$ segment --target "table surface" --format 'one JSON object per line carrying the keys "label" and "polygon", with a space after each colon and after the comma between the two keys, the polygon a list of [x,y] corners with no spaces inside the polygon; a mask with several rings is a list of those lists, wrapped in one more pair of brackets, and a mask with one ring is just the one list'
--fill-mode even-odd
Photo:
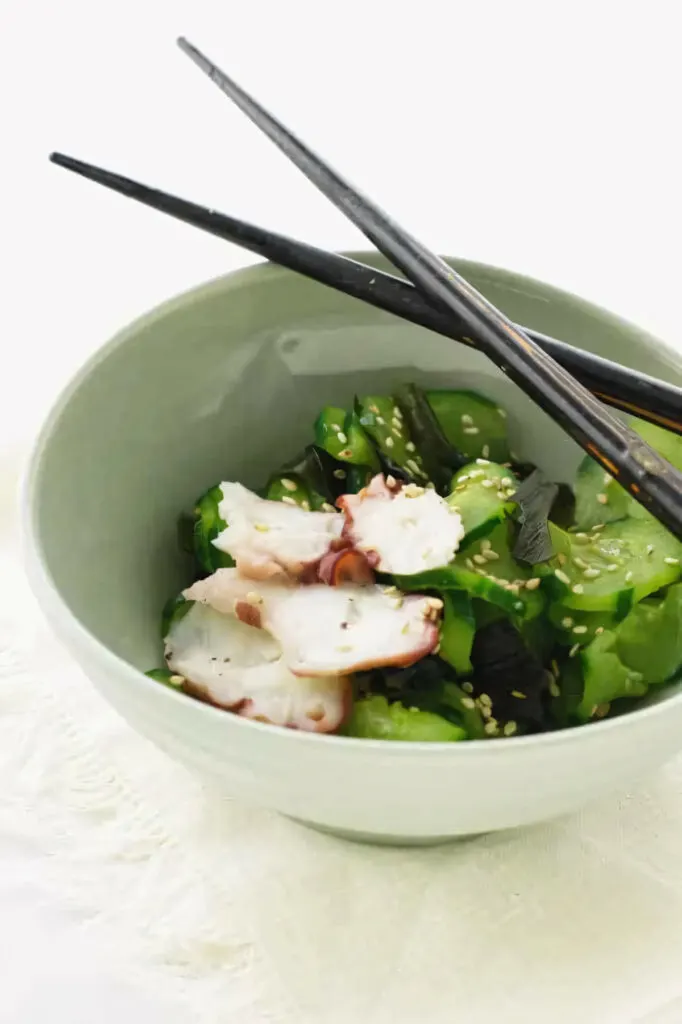
{"label": "table surface", "polygon": [[[325,247],[359,248],[360,236],[203,78],[173,46],[176,34],[186,33],[432,248],[527,272],[595,300],[682,347],[678,322],[680,207],[679,97],[682,80],[674,4],[620,5],[592,0],[448,5],[430,0],[402,9],[383,0],[347,0],[340,9],[302,0],[240,5],[123,0],[114,5],[26,0],[2,11],[3,168],[1,249],[6,285],[3,293],[0,520],[5,599],[0,611],[0,753],[4,781],[0,804],[0,1022],[85,1021],[155,1020],[373,1022],[431,1020],[676,1024],[681,1021],[682,767],[674,763],[638,790],[563,823],[441,851],[378,851],[345,845],[204,793],[110,714],[47,635],[18,574],[13,486],[28,446],[51,401],[81,362],[122,325],[168,296],[251,261],[244,253],[67,175],[45,160],[54,147]],[[150,778],[163,797],[163,834],[194,853],[197,874],[167,859],[171,879],[161,880],[168,847],[136,817],[155,800]],[[97,769],[74,749],[91,728],[98,730]],[[101,800],[102,787],[124,779],[131,800]],[[56,711],[71,717],[60,733],[45,710],[59,683]],[[225,913],[212,913],[218,875]],[[124,897],[138,883],[137,903]],[[182,812],[169,796],[181,791]]]}

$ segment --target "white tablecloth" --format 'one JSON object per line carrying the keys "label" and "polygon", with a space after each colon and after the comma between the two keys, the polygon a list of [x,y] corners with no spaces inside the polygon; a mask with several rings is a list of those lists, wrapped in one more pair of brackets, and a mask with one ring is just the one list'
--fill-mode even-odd
{"label": "white tablecloth", "polygon": [[430,850],[380,850],[342,843],[212,793],[136,735],[101,701],[48,633],[19,572],[14,511],[15,478],[46,407],[73,370],[116,328],[172,293],[245,262],[244,254],[48,167],[45,154],[56,147],[329,247],[357,247],[359,237],[173,49],[174,35],[186,32],[433,247],[528,271],[597,300],[677,341],[681,162],[676,139],[681,78],[673,5],[596,2],[395,5],[348,0],[340,7],[300,2],[233,5],[122,0],[105,8],[73,0],[52,4],[27,0],[14,8],[0,37],[3,109],[3,321],[0,380],[0,1023],[103,1021],[320,1024],[501,1021],[528,1024],[677,1024],[682,1021],[682,760],[581,816],[526,831]]}

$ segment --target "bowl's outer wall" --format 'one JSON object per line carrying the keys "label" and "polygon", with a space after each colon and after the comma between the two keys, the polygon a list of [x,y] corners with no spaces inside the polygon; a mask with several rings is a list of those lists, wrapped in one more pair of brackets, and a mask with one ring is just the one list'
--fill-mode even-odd
{"label": "bowl's outer wall", "polygon": [[[198,495],[220,479],[237,479],[254,486],[310,439],[312,422],[322,403],[347,404],[354,392],[383,391],[402,380],[480,389],[507,408],[513,447],[557,477],[571,479],[580,454],[576,446],[521,392],[479,354],[279,268],[257,267],[221,279],[163,306],[126,330],[89,362],[57,406],[37,447],[29,480],[29,561],[42,606],[95,683],[131,722],[175,756],[220,776],[232,792],[329,827],[405,836],[448,835],[514,825],[571,809],[593,792],[604,791],[677,750],[682,698],[667,702],[668,714],[630,716],[638,722],[635,762],[628,754],[632,724],[584,729],[569,742],[494,745],[467,745],[467,751],[429,751],[408,761],[405,752],[333,741],[291,743],[305,738],[243,722],[153,686],[106,653],[92,637],[130,665],[143,670],[160,663],[159,610],[165,599],[188,582],[188,564],[178,552],[175,523],[180,509],[191,509]],[[633,367],[682,384],[677,358],[639,329],[566,293],[508,272],[459,260],[453,263],[483,293],[517,321]],[[329,779],[344,773],[347,784],[329,791]],[[500,805],[500,769],[511,797]],[[575,741],[582,748],[580,769],[575,770]],[[387,266],[379,256],[363,254],[364,261]],[[71,622],[55,590],[78,621]],[[430,789],[426,802],[419,786]]]}

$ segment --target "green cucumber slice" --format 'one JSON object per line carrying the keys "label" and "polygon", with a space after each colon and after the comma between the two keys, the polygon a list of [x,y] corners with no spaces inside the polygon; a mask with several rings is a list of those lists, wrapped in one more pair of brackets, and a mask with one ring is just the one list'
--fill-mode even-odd
{"label": "green cucumber slice", "polygon": [[636,671],[623,664],[618,655],[616,645],[617,641],[616,632],[606,630],[581,652],[580,658],[584,685],[582,698],[576,709],[576,715],[582,722],[597,717],[603,717],[612,701],[622,698],[640,697],[645,695],[648,688],[642,673]]}
{"label": "green cucumber slice", "polygon": [[682,664],[682,584],[677,584],[669,588],[662,599],[647,598],[633,609],[616,630],[616,652],[621,661],[629,668],[642,674],[645,684],[660,684],[673,677]]}
{"label": "green cucumber slice", "polygon": [[448,504],[460,513],[465,532],[463,546],[483,537],[488,536],[498,523],[509,517],[516,507],[511,497],[518,486],[518,480],[509,469],[485,459],[479,459],[468,464],[455,474],[452,480],[452,492],[448,499]]}
{"label": "green cucumber slice", "polygon": [[228,526],[219,514],[218,507],[223,497],[221,487],[217,485],[206,492],[196,503],[193,539],[195,555],[204,572],[211,573],[222,567],[232,567],[235,563],[228,554],[219,550],[212,542]]}
{"label": "green cucumber slice", "polygon": [[360,424],[389,463],[399,467],[414,481],[423,485],[428,479],[421,456],[411,435],[402,410],[392,396],[382,396],[372,395],[356,400],[356,410]]}
{"label": "green cucumber slice", "polygon": [[430,390],[425,394],[445,436],[450,443],[470,459],[481,457],[490,459],[495,462],[503,462],[511,460],[507,436],[506,412],[488,399],[473,391]]}
{"label": "green cucumber slice", "polygon": [[590,611],[604,611],[612,613],[621,620],[634,604],[650,594],[676,581],[680,576],[680,562],[682,546],[668,531],[654,520],[642,520],[629,518],[600,528],[596,527],[590,532],[568,533],[550,522],[549,527],[556,555],[547,562],[536,565],[533,571],[543,579],[543,587],[553,601],[561,601],[566,607]]}
{"label": "green cucumber slice", "polygon": [[431,742],[458,742],[468,738],[465,729],[432,712],[405,707],[399,702],[389,703],[384,696],[376,695],[356,701],[349,720],[342,731],[347,736],[392,741]]}
{"label": "green cucumber slice", "polygon": [[444,607],[440,638],[439,656],[451,666],[459,676],[466,677],[472,673],[471,653],[476,627],[476,623],[470,597],[463,591],[443,591]]}
{"label": "green cucumber slice", "polygon": [[320,413],[315,423],[315,443],[340,462],[355,465],[368,467],[377,473],[380,468],[380,463],[375,449],[360,423],[358,416],[354,411],[348,412],[338,407],[326,406]]}

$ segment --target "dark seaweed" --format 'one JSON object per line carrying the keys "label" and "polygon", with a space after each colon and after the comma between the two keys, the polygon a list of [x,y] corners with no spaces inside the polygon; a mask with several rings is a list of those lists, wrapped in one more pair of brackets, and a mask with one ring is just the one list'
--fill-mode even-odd
{"label": "dark seaweed", "polygon": [[548,527],[548,516],[558,494],[558,485],[548,482],[540,470],[536,470],[522,482],[512,498],[518,507],[515,517],[519,527],[513,551],[514,558],[531,565],[546,561],[553,556],[553,547]]}
{"label": "dark seaweed", "polygon": [[444,495],[449,494],[452,475],[471,460],[461,452],[452,446],[446,438],[423,390],[412,384],[402,386],[396,397],[397,402],[403,413],[411,436],[422,459],[425,471],[439,492]]}
{"label": "dark seaweed", "polygon": [[334,504],[338,496],[344,492],[344,481],[338,479],[334,474],[339,468],[346,469],[346,465],[338,461],[322,448],[316,445],[311,444],[295,457],[284,465],[276,475],[278,477],[290,475],[299,477],[310,492],[318,495],[330,504]]}
{"label": "dark seaweed", "polygon": [[474,669],[472,680],[475,696],[488,695],[492,704],[492,715],[499,722],[513,720],[533,731],[542,728],[546,723],[549,674],[543,667],[541,663],[525,645],[521,634],[508,619],[493,622],[478,630],[475,635],[471,658]]}

